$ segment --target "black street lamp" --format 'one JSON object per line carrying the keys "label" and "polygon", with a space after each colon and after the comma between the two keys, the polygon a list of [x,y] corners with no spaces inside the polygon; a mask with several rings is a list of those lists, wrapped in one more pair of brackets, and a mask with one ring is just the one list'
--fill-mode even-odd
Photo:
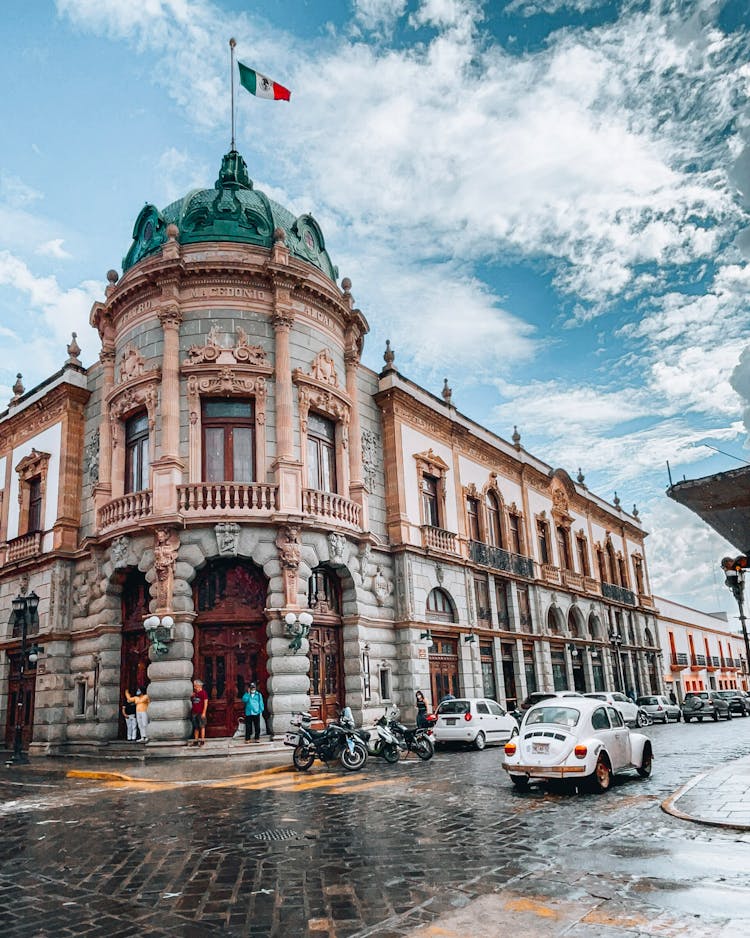
{"label": "black street lamp", "polygon": [[625,683],[621,655],[621,647],[624,642],[623,636],[617,631],[613,629],[609,634],[609,640],[613,647],[615,653],[616,669],[616,677],[619,684],[620,691],[624,694]]}
{"label": "black street lamp", "polygon": [[12,600],[11,621],[15,629],[20,622],[21,628],[21,643],[19,669],[19,680],[16,704],[14,746],[13,755],[6,765],[29,764],[28,756],[23,750],[22,737],[24,718],[24,706],[25,692],[24,679],[28,653],[28,658],[31,663],[36,662],[38,655],[38,649],[35,644],[27,653],[27,644],[28,628],[36,621],[36,612],[39,602],[39,596],[33,591],[27,595],[20,594]]}
{"label": "black street lamp", "polygon": [[725,573],[725,584],[732,592],[738,605],[739,615],[745,646],[747,667],[750,667],[750,641],[748,637],[744,607],[744,576],[748,563],[748,558],[742,555],[734,559],[725,557],[720,563]]}

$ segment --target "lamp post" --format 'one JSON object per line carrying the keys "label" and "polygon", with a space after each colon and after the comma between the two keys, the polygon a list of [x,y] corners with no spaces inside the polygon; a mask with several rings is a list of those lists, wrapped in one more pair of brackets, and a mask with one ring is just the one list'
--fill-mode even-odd
{"label": "lamp post", "polygon": [[746,651],[746,661],[750,669],[750,641],[748,637],[744,607],[744,575],[748,565],[748,558],[743,555],[736,558],[725,558],[720,562],[725,574],[725,584],[732,592],[738,605],[739,615]]}
{"label": "lamp post", "polygon": [[161,656],[167,654],[169,648],[168,644],[173,638],[174,620],[171,615],[160,616],[153,614],[145,619],[143,623],[144,630],[153,648],[155,654]]}
{"label": "lamp post", "polygon": [[16,704],[14,746],[13,754],[7,765],[30,763],[27,755],[23,750],[22,733],[23,735],[25,689],[24,682],[27,658],[27,654],[30,663],[36,662],[39,650],[35,644],[27,653],[27,645],[28,628],[34,622],[39,601],[38,595],[33,591],[27,595],[20,594],[12,600],[12,620],[14,627],[21,623],[21,643],[19,667],[19,683]]}
{"label": "lamp post", "polygon": [[621,656],[621,647],[624,641],[623,637],[620,632],[613,629],[609,634],[609,640],[615,652],[616,674],[620,692],[625,693],[625,684]]}
{"label": "lamp post", "polygon": [[312,615],[308,612],[304,611],[298,614],[289,611],[284,618],[287,637],[291,638],[288,647],[295,652],[300,650],[303,639],[307,638],[314,620]]}

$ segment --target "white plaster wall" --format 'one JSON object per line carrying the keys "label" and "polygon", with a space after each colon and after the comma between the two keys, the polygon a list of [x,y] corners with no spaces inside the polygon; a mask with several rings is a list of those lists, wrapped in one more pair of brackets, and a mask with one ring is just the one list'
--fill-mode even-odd
{"label": "white plaster wall", "polygon": [[[490,480],[490,473],[495,470],[474,461],[464,456],[459,456],[459,464],[460,480],[463,487],[473,483],[480,491]],[[497,484],[506,506],[515,502],[518,508],[522,509],[522,500],[521,487],[514,481],[506,477],[498,471]]]}
{"label": "white plaster wall", "polygon": [[[31,453],[32,448],[42,452],[50,453],[50,458],[46,483],[44,529],[51,529],[57,519],[62,425],[58,422],[13,450],[12,463],[14,468],[23,458]],[[18,523],[19,525],[18,474],[14,472],[11,475],[10,491],[6,494],[9,499],[8,538],[11,539],[19,536]]]}
{"label": "white plaster wall", "polygon": [[430,449],[448,465],[449,469],[446,476],[446,506],[445,529],[456,533],[458,528],[452,453],[450,447],[410,427],[402,426],[402,443],[404,463],[404,481],[407,515],[410,522],[418,526],[422,523],[419,500],[420,496],[417,473],[417,464],[413,457]]}

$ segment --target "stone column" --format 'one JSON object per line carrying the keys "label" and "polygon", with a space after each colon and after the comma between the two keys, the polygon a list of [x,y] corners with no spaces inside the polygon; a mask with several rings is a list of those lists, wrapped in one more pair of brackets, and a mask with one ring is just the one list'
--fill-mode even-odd
{"label": "stone column", "polygon": [[94,488],[95,507],[97,511],[112,498],[112,441],[109,408],[107,398],[114,386],[115,359],[114,343],[105,343],[100,353],[100,361],[102,365],[101,418],[99,434],[99,479]]}
{"label": "stone column", "polygon": [[284,621],[274,617],[268,619],[267,628],[268,681],[267,686],[268,695],[267,706],[270,712],[272,733],[277,738],[291,729],[290,719],[294,713],[308,710],[310,705],[308,672],[309,668],[309,642],[303,638],[299,651],[295,652],[289,648],[289,639],[286,635]]}
{"label": "stone column", "polygon": [[163,351],[160,406],[161,434],[159,459],[152,461],[153,514],[161,517],[177,515],[177,487],[182,481],[183,464],[179,457],[179,421],[180,405],[179,382],[179,331],[183,316],[177,305],[170,305],[158,313],[163,332]]}
{"label": "stone column", "polygon": [[369,530],[368,501],[363,479],[361,434],[357,380],[361,349],[361,335],[357,329],[349,328],[347,335],[347,344],[344,357],[346,376],[346,390],[351,402],[351,411],[349,427],[349,497],[361,507],[361,526],[363,530]]}
{"label": "stone column", "polygon": [[194,613],[181,612],[175,613],[174,640],[169,644],[167,654],[157,656],[152,647],[149,652],[151,662],[148,669],[149,684],[148,691],[150,700],[149,711],[149,740],[154,743],[186,739],[190,736],[189,699],[192,690],[193,662]]}
{"label": "stone column", "polygon": [[291,308],[290,291],[288,287],[282,289],[277,286],[273,322],[275,333],[275,393],[277,448],[276,459],[273,465],[279,487],[279,511],[298,514],[302,506],[302,487],[301,464],[295,457],[293,423],[293,387],[291,371],[290,334],[295,315]]}
{"label": "stone column", "polygon": [[29,750],[40,754],[55,753],[55,747],[65,741],[67,726],[67,710],[70,699],[70,662],[71,644],[69,640],[45,641],[44,648],[37,665],[34,710],[34,723],[33,740]]}

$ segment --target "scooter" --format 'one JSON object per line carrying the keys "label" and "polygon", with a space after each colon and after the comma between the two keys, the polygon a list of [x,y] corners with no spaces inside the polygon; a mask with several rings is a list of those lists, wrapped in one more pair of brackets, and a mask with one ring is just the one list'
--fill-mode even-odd
{"label": "scooter", "polygon": [[[420,727],[412,728],[398,722],[399,712],[395,707],[387,715],[389,729],[396,738],[402,750],[414,752],[421,760],[428,761],[434,754],[434,744],[431,738],[431,729]],[[432,723],[436,721],[435,715],[428,715],[428,723],[433,716]]]}
{"label": "scooter", "polygon": [[397,737],[389,726],[385,715],[376,722],[372,729],[361,728],[354,731],[366,746],[369,755],[384,758],[387,762],[392,764],[398,761],[401,749],[407,747],[401,745]]}

